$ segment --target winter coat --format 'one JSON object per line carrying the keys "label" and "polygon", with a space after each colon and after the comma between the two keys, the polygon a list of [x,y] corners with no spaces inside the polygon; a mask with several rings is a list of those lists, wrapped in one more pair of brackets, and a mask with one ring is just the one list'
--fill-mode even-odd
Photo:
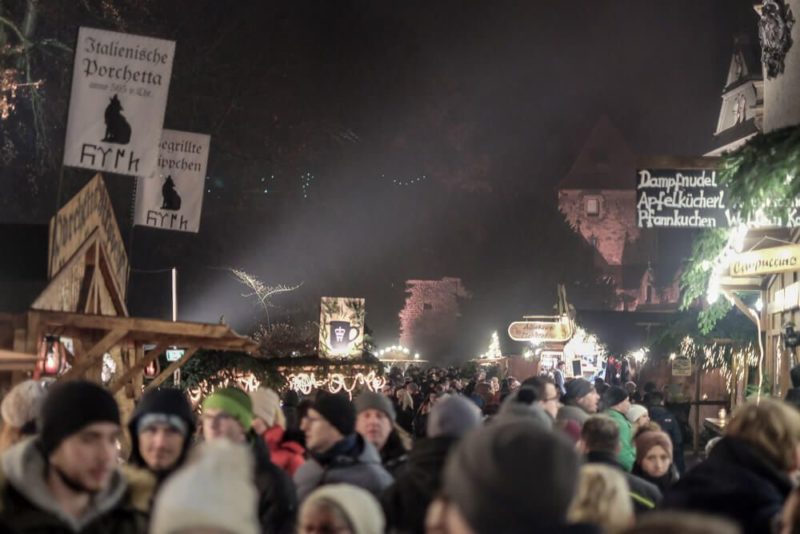
{"label": "winter coat", "polygon": [[413,424],[415,413],[414,409],[410,407],[404,409],[396,405],[395,407],[396,411],[396,420],[397,424],[407,432],[411,433],[413,430]]}
{"label": "winter coat", "polygon": [[283,470],[270,461],[269,453],[263,440],[252,431],[248,436],[248,442],[255,461],[255,484],[259,495],[258,504],[258,518],[264,533],[289,534],[294,532],[295,515],[297,511],[297,495],[291,479]]}
{"label": "winter coat", "polygon": [[305,461],[304,454],[305,450],[299,443],[284,440],[285,431],[280,425],[275,425],[264,432],[261,436],[267,445],[269,450],[270,460],[290,476],[293,476],[296,471]]}
{"label": "winter coat", "polygon": [[590,451],[586,457],[587,463],[591,463],[608,465],[620,470],[625,476],[628,483],[632,503],[636,514],[638,514],[652,510],[662,501],[662,494],[658,488],[653,484],[624,470],[618,462],[616,455],[610,452],[596,451]]}
{"label": "winter coat", "polygon": [[395,483],[384,492],[381,498],[389,531],[400,533],[424,533],[424,524],[427,508],[441,489],[442,483],[442,473],[448,453],[458,440],[449,437],[419,439],[409,454],[405,469],[396,479]]}
{"label": "winter coat", "polygon": [[670,465],[669,471],[660,477],[652,477],[642,469],[641,465],[637,462],[633,466],[632,474],[656,486],[661,491],[662,495],[680,479],[674,465]]}
{"label": "winter coat", "polygon": [[707,460],[692,469],[666,493],[663,507],[724,516],[737,522],[743,528],[743,534],[770,534],[772,520],[781,512],[784,501],[793,487],[788,475],[777,469],[766,460],[749,444],[735,438],[725,437],[712,448]]}
{"label": "winter coat", "polygon": [[674,415],[666,407],[657,405],[649,407],[649,414],[651,421],[657,423],[662,430],[669,435],[673,446],[673,465],[676,467],[679,474],[683,474],[685,470],[683,438],[680,426]]}
{"label": "winter coat", "polygon": [[379,452],[382,464],[387,471],[391,474],[393,478],[396,478],[397,474],[404,469],[408,458],[408,451],[404,445],[400,436],[395,429],[390,434],[384,446]]}
{"label": "winter coat", "polygon": [[613,409],[608,409],[604,413],[613,419],[619,428],[620,440],[620,451],[618,455],[618,462],[628,473],[632,470],[636,457],[636,449],[633,440],[632,429],[631,424],[625,415],[618,411]]}
{"label": "winter coat", "polygon": [[[374,446],[364,440],[358,433],[349,436],[335,446],[336,452],[332,454],[315,455],[308,459],[295,473],[294,478],[298,497],[301,502],[316,488],[325,484],[342,483],[352,484],[368,491],[378,498],[381,494],[393,481],[392,477],[381,464],[380,456]],[[352,439],[352,444],[346,443]]]}
{"label": "winter coat", "polygon": [[6,451],[0,462],[0,519],[18,534],[70,534],[74,533],[101,534],[111,533],[120,534],[146,534],[148,525],[149,507],[156,480],[149,472],[130,467],[113,474],[108,488],[95,495],[90,509],[79,520],[62,511],[51,494],[44,475],[46,471],[45,459],[39,448],[36,438],[28,438]]}
{"label": "winter coat", "polygon": [[561,406],[557,414],[556,420],[560,422],[574,421],[582,428],[584,423],[591,415],[578,405],[572,404],[566,404]]}

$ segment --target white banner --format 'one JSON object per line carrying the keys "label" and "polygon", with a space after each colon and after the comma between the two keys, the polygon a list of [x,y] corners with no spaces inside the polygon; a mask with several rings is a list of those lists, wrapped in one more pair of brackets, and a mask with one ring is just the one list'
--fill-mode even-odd
{"label": "white banner", "polygon": [[89,28],[80,27],[76,48],[63,165],[136,176],[150,176],[157,171],[158,147],[157,141],[161,136],[176,42]]}
{"label": "white banner", "polygon": [[170,130],[165,129],[162,134],[159,158],[159,172],[147,178],[137,178],[137,188],[134,224],[162,229],[192,232],[198,232],[200,221],[210,140],[209,135]]}

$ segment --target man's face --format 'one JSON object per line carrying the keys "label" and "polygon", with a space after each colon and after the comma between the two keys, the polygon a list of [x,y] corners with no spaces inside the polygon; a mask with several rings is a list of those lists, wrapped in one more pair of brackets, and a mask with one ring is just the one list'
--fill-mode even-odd
{"label": "man's face", "polygon": [[216,408],[207,408],[202,415],[202,419],[203,437],[208,441],[220,438],[226,438],[235,443],[243,443],[246,438],[245,431],[240,423],[228,413]]}
{"label": "man's face", "polygon": [[140,454],[151,471],[157,472],[170,470],[175,466],[182,453],[186,439],[180,431],[171,425],[163,423],[157,423],[148,426],[139,433],[138,442]]}
{"label": "man's face", "polygon": [[630,398],[626,398],[626,399],[614,407],[614,409],[615,409],[621,413],[626,414],[629,410],[631,406]]}
{"label": "man's face", "polygon": [[367,409],[358,414],[356,422],[356,430],[364,439],[374,445],[380,451],[384,446],[392,430],[392,422],[388,415],[381,410],[373,409]]}
{"label": "man's face", "polygon": [[108,422],[101,422],[88,425],[78,432],[64,439],[49,458],[50,464],[73,481],[77,483],[91,493],[97,493],[108,487],[118,461],[118,450],[117,445],[120,434],[120,425]]}
{"label": "man's face", "polygon": [[580,406],[588,413],[597,413],[598,404],[599,396],[594,388],[587,394],[583,397],[579,398],[576,402]]}
{"label": "man's face", "polygon": [[300,428],[305,434],[307,450],[317,453],[324,453],[345,437],[319,413],[313,409],[309,409],[307,415],[302,419]]}
{"label": "man's face", "polygon": [[540,403],[543,409],[555,419],[559,409],[559,397],[555,385],[546,382],[545,387],[545,399]]}

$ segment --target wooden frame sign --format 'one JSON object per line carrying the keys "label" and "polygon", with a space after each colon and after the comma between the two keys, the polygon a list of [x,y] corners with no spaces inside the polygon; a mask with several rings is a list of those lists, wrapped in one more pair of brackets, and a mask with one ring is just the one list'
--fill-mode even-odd
{"label": "wooden frame sign", "polygon": [[756,275],[773,274],[800,270],[800,245],[786,245],[742,253],[738,254],[732,261],[730,265],[730,277],[750,277]]}

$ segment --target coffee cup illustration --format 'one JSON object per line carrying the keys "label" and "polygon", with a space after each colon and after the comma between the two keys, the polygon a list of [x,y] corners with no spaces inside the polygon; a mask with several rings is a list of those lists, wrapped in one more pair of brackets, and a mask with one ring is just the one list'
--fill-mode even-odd
{"label": "coffee cup illustration", "polygon": [[358,337],[360,330],[358,326],[353,326],[347,321],[331,321],[329,324],[329,344],[332,349],[336,351],[346,351],[352,343]]}

